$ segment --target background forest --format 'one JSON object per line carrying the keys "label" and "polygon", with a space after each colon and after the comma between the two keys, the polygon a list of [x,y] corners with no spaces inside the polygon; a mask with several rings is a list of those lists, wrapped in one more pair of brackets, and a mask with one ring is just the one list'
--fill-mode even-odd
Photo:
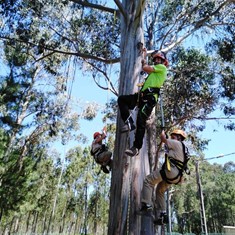
{"label": "background forest", "polygon": [[[86,135],[80,131],[80,123],[83,119],[93,121],[100,107],[97,103],[87,104],[79,104],[79,93],[72,97],[75,81],[82,87],[84,79],[91,78],[98,87],[111,93],[114,98],[123,93],[132,91],[134,82],[130,78],[135,74],[141,80],[144,75],[135,70],[124,72],[124,66],[132,66],[125,62],[130,60],[133,66],[140,64],[141,56],[137,57],[138,47],[135,52],[125,47],[124,38],[139,40],[139,31],[130,31],[138,24],[135,20],[139,17],[143,35],[141,42],[150,50],[159,49],[165,51],[170,62],[168,78],[163,89],[164,114],[167,131],[176,126],[184,129],[188,134],[187,145],[191,151],[190,173],[183,185],[172,186],[171,206],[172,232],[184,233],[201,234],[200,203],[196,178],[195,163],[199,162],[199,170],[203,191],[208,233],[221,233],[224,225],[235,226],[235,162],[228,162],[224,165],[212,164],[205,160],[202,153],[208,144],[208,140],[200,139],[198,134],[203,131],[210,114],[219,109],[224,115],[224,128],[231,131],[235,129],[235,108],[234,104],[235,94],[234,59],[235,45],[234,10],[234,0],[200,1],[174,0],[150,1],[111,1],[107,3],[103,1],[63,0],[46,1],[42,0],[2,0],[0,4],[0,163],[0,234],[47,234],[52,233],[75,234],[128,234],[135,223],[129,219],[128,211],[122,213],[124,218],[119,216],[118,208],[122,207],[121,201],[116,208],[111,201],[115,201],[114,181],[120,182],[118,177],[124,168],[119,157],[121,137],[117,134],[119,127],[118,110],[115,98],[108,100],[106,107],[102,110],[104,125],[107,125],[109,134],[107,142],[114,155],[115,170],[109,176],[102,173],[90,154],[90,144]],[[147,134],[148,143],[156,142],[160,161],[162,153],[157,138],[160,128],[159,107],[156,107],[156,119],[153,123],[155,135]],[[141,178],[154,168],[154,160],[146,157],[143,161],[149,163],[149,169],[141,172]],[[115,223],[123,224],[123,232],[115,232]],[[77,141],[76,146],[68,149],[70,141]],[[137,227],[140,231],[143,225],[139,222]],[[124,22],[128,22],[129,27],[124,28]]]}

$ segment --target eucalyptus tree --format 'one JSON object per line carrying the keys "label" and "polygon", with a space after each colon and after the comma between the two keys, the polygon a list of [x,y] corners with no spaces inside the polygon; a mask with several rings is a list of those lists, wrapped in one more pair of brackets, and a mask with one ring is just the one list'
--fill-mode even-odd
{"label": "eucalyptus tree", "polygon": [[[187,124],[189,128],[193,127],[196,132],[204,127],[194,122],[188,123],[188,121],[206,119],[208,114],[216,107],[217,97],[221,95],[221,90],[213,94],[214,79],[222,79],[209,70],[213,62],[224,72],[221,85],[226,86],[223,94],[233,100],[234,87],[228,85],[227,81],[234,80],[233,70],[228,68],[224,71],[222,65],[213,60],[209,60],[199,52],[181,50],[176,48],[189,38],[193,39],[198,35],[208,36],[208,42],[213,38],[221,38],[222,45],[226,42],[230,42],[230,48],[234,30],[227,31],[228,27],[233,28],[233,0],[215,1],[162,1],[158,2],[137,0],[131,1],[124,1],[114,0],[113,7],[106,7],[103,2],[73,0],[69,1],[41,1],[6,1],[1,4],[4,9],[5,22],[15,16],[15,24],[9,24],[12,35],[5,31],[1,32],[1,38],[10,42],[17,41],[25,45],[28,53],[37,50],[34,60],[40,63],[47,72],[56,73],[54,61],[59,58],[60,62],[65,60],[66,56],[76,61],[76,65],[85,72],[91,72],[96,84],[104,89],[110,88],[115,95],[136,92],[138,89],[136,85],[142,78],[140,75],[142,54],[141,45],[148,46],[149,50],[158,49],[168,52],[168,56],[172,61],[172,68],[169,69],[171,78],[166,86],[167,96],[165,106],[170,105],[166,113],[169,129],[176,124],[180,127]],[[114,165],[112,173],[111,194],[109,217],[109,234],[124,234],[128,233],[139,234],[144,231],[148,234],[154,234],[152,226],[148,226],[135,213],[139,207],[141,186],[145,175],[149,173],[158,157],[156,153],[156,135],[150,131],[151,135],[147,135],[151,148],[147,148],[147,143],[142,149],[139,156],[134,159],[125,158],[123,153],[128,144],[127,137],[118,133],[122,124],[118,114],[117,123],[117,129],[114,156]],[[108,75],[110,70],[108,65],[120,62],[120,67],[118,83],[118,92]],[[229,115],[233,114],[233,107],[228,104]],[[151,118],[148,130],[155,126]],[[175,92],[180,100],[176,104]],[[184,78],[187,82],[187,88],[182,81]],[[204,102],[210,102],[210,106],[206,106]],[[26,20],[21,25],[22,17]],[[194,58],[202,61],[195,62]],[[198,72],[199,68],[205,71]],[[187,66],[188,60],[191,67]],[[61,59],[62,53],[65,57]],[[224,40],[229,37],[231,40]]]}

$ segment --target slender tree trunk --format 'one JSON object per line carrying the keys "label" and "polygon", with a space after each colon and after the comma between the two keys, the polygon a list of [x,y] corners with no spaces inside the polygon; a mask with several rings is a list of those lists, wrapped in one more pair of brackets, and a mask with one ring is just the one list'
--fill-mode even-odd
{"label": "slender tree trunk", "polygon": [[36,232],[37,228],[38,216],[38,212],[36,211],[35,210],[34,216],[32,229],[32,233],[38,233]]}
{"label": "slender tree trunk", "polygon": [[86,178],[85,191],[85,195],[84,210],[84,216],[85,214],[84,218],[83,227],[82,231],[84,235],[87,235],[87,215],[88,211],[87,210],[88,206],[87,202],[88,198],[87,189],[87,180]]}
{"label": "slender tree trunk", "polygon": [[[109,217],[109,224],[108,235],[124,235],[129,234],[133,235],[146,234],[150,235],[153,234],[153,227],[150,219],[141,220],[141,216],[138,216],[136,212],[140,209],[140,200],[143,181],[150,168],[147,147],[145,143],[142,148],[139,155],[133,158],[127,157],[124,154],[125,149],[132,145],[134,138],[134,134],[130,133],[130,144],[127,134],[119,134],[120,127],[124,124],[118,113],[116,140],[114,154],[114,164],[112,173],[111,190],[111,195]],[[121,19],[121,67],[120,76],[119,95],[124,94],[132,94],[138,91],[136,84],[139,82],[140,78],[142,53],[138,46],[140,42],[144,43],[142,24],[142,16],[144,9],[145,1],[133,0],[122,0],[123,6],[125,10],[126,16],[123,15]]]}
{"label": "slender tree trunk", "polygon": [[18,233],[19,227],[19,222],[20,218],[16,217],[15,220],[14,226],[13,233],[16,233],[14,234]]}
{"label": "slender tree trunk", "polygon": [[79,232],[77,232],[78,225],[78,221],[79,219],[77,214],[76,213],[76,218],[74,230],[74,235],[75,235]]}
{"label": "slender tree trunk", "polygon": [[44,235],[47,229],[47,226],[46,228],[47,224],[46,221],[47,223],[47,219],[46,214],[47,212],[46,209],[43,217],[43,221],[42,232]]}
{"label": "slender tree trunk", "polygon": [[[50,216],[48,225],[47,232],[49,235],[51,225],[53,225],[54,217],[57,204],[57,200],[59,192],[59,188],[60,186],[63,173],[64,165],[64,160],[61,168],[61,170],[58,180],[57,189],[55,195],[53,206]],[[53,232],[53,229],[52,230]]]}
{"label": "slender tree trunk", "polygon": [[[14,231],[14,226],[15,216],[13,216],[13,217],[10,224],[9,233],[15,232]],[[12,232],[12,230],[13,230],[13,231]]]}
{"label": "slender tree trunk", "polygon": [[96,200],[95,207],[94,217],[93,230],[93,234],[97,234],[97,210],[98,202],[97,204],[98,200],[97,197],[98,199],[97,195],[98,197],[97,193],[97,189],[96,191],[96,198],[95,202]]}
{"label": "slender tree trunk", "polygon": [[74,235],[79,234],[79,230],[80,232],[81,230],[80,231],[81,223],[80,221],[81,221],[79,216],[80,215],[76,214],[76,222],[75,226]]}
{"label": "slender tree trunk", "polygon": [[65,213],[66,215],[66,209],[68,200],[66,200],[63,210],[61,217],[60,227],[59,228],[59,233],[63,233],[65,224],[65,220],[66,216]]}
{"label": "slender tree trunk", "polygon": [[27,234],[29,229],[30,220],[31,214],[30,210],[28,213],[28,216],[26,222],[26,229],[25,233]]}
{"label": "slender tree trunk", "polygon": [[8,228],[7,223],[4,227],[2,234],[5,235],[11,234],[10,233],[10,232]]}
{"label": "slender tree trunk", "polygon": [[[2,206],[1,206],[1,208],[0,208],[0,225],[2,220],[2,216],[3,216],[3,209]],[[0,185],[1,185],[1,181],[0,181]],[[1,204],[0,205],[1,205]]]}
{"label": "slender tree trunk", "polygon": [[74,226],[75,222],[74,221],[73,222],[71,218],[71,222],[69,224],[68,230],[68,234],[70,235]]}

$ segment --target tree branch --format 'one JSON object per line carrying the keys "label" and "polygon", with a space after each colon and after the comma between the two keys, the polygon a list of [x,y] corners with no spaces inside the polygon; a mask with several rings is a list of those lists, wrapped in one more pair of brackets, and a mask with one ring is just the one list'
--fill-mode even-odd
{"label": "tree branch", "polygon": [[119,10],[122,14],[126,21],[127,21],[128,17],[127,11],[125,10],[122,3],[118,0],[114,0],[114,1],[119,9]]}
{"label": "tree branch", "polygon": [[[173,48],[180,44],[187,38],[197,31],[198,30],[200,30],[202,26],[210,27],[210,28],[214,25],[216,25],[216,23],[211,23],[209,24],[208,22],[211,17],[217,14],[218,14],[223,7],[230,4],[234,2],[234,0],[225,0],[208,16],[206,16],[203,18],[198,20],[191,24],[195,25],[186,31],[186,27],[183,28],[183,23],[180,25],[181,29],[183,29],[184,34],[178,38],[177,38],[173,41],[172,39],[166,46],[162,51],[167,52],[171,50]],[[173,34],[176,35],[176,33],[174,33],[172,29],[175,29],[173,24],[170,30],[166,33],[162,39],[162,44],[164,44],[164,38],[166,39],[169,35]],[[186,16],[185,14],[186,18],[184,20],[184,22],[186,22],[185,20],[191,20],[187,17],[193,14],[193,11],[196,11],[198,7],[198,5],[190,12],[185,12]],[[181,19],[184,15],[183,13],[177,17],[175,22]],[[148,55],[149,54],[154,51],[152,50],[153,51],[148,51]]]}
{"label": "tree branch", "polygon": [[[67,52],[53,49],[52,51],[56,53],[60,53],[70,55],[79,56],[77,57],[82,57],[84,59],[92,59],[98,61],[100,61],[107,64],[112,64],[120,62],[120,58],[108,59],[102,58],[104,57],[99,57],[84,53],[78,52]],[[47,48],[45,48],[49,50],[51,49]]]}
{"label": "tree branch", "polygon": [[209,15],[208,15],[202,19],[200,19],[200,20],[196,22],[195,27],[195,29],[197,29],[204,25],[207,20],[218,13],[219,13],[219,12],[223,7],[231,2],[231,3],[233,2],[229,0],[225,0],[216,10]]}
{"label": "tree branch", "polygon": [[[102,62],[108,64],[112,64],[120,62],[120,58],[109,59],[103,58],[105,57],[100,57],[92,55],[85,53],[69,51],[58,50],[53,48],[48,47],[50,46],[45,46],[44,49],[49,51],[51,52],[45,55],[44,55],[36,60],[36,62],[37,62],[48,56],[52,55],[50,54],[57,53],[67,55],[72,55],[84,58],[85,59],[91,59]],[[20,42],[25,43],[24,41],[16,38],[10,38],[3,36],[0,35],[0,38],[7,40],[14,40]],[[26,44],[30,44],[32,46],[37,46],[37,44],[31,42],[27,42]]]}
{"label": "tree branch", "polygon": [[112,8],[106,7],[105,6],[91,3],[85,0],[70,0],[70,1],[81,5],[85,7],[89,7],[95,9],[100,10],[114,14],[116,14],[119,18],[120,12],[117,10]]}
{"label": "tree branch", "polygon": [[220,118],[214,117],[209,117],[211,118],[207,117],[195,116],[191,118],[195,119],[208,121],[206,120],[235,120],[235,116],[234,118],[232,117],[218,117]]}
{"label": "tree branch", "polygon": [[90,62],[85,60],[85,61],[98,71],[102,74],[103,74],[103,75],[108,83],[111,87],[111,90],[108,86],[107,88],[103,86],[101,86],[94,78],[94,80],[98,87],[99,87],[105,90],[110,90],[114,95],[118,96],[118,93],[112,83],[106,72],[105,72],[98,67],[94,64]]}

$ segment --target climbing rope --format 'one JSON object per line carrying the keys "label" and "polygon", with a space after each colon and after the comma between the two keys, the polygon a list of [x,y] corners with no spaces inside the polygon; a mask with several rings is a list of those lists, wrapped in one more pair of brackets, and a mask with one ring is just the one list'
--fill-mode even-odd
{"label": "climbing rope", "polygon": [[130,157],[129,170],[129,182],[130,184],[128,196],[128,204],[127,219],[127,235],[130,234],[130,221],[131,205],[131,196],[132,180],[132,157]]}
{"label": "climbing rope", "polygon": [[[165,128],[165,121],[164,117],[163,102],[163,97],[161,92],[160,90],[159,97],[158,96],[159,100],[160,111],[161,117],[161,129],[164,130]],[[162,141],[157,149],[156,156],[160,155],[159,154],[160,148],[161,150],[162,143]],[[157,165],[155,161],[155,165],[153,170],[155,171],[157,169]],[[167,149],[164,150],[167,151]],[[166,144],[165,147],[166,149]]]}
{"label": "climbing rope", "polygon": [[217,158],[221,158],[226,156],[233,155],[235,154],[235,152],[231,152],[233,153],[226,154],[222,154],[215,157],[207,158],[203,159],[206,160],[211,160]]}

